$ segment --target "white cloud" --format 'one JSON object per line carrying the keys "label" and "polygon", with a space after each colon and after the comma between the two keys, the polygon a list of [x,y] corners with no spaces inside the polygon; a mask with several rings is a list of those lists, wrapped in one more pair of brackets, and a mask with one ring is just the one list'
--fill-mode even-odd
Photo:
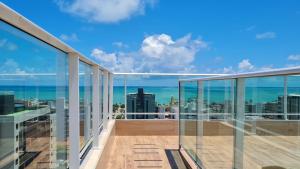
{"label": "white cloud", "polygon": [[127,48],[130,47],[126,44],[122,42],[113,42],[113,45],[119,48]]}
{"label": "white cloud", "polygon": [[300,66],[300,64],[299,63],[296,63],[292,64],[287,64],[284,66],[289,68],[292,67],[296,67]]}
{"label": "white cloud", "polygon": [[176,40],[173,40],[171,36],[164,34],[154,35],[146,37],[142,43],[141,47],[140,52],[143,57],[143,69],[147,71],[161,70],[164,71],[177,71],[186,69],[190,70],[193,66],[193,62],[196,56],[200,49],[208,48],[208,44],[200,39],[192,39],[191,35],[189,34],[183,37]]}
{"label": "white cloud", "polygon": [[2,73],[6,73],[21,74],[25,74],[26,72],[26,71],[21,69],[19,66],[19,64],[12,59],[7,59],[0,67],[0,72]]}
{"label": "white cloud", "polygon": [[226,74],[231,74],[235,72],[236,71],[234,71],[232,66],[228,66],[230,67],[224,67],[223,69],[223,73]]}
{"label": "white cloud", "polygon": [[107,53],[97,48],[92,51],[91,56],[105,66],[112,69],[113,71],[117,71],[146,72],[190,72],[195,70],[195,66],[193,64],[196,56],[201,49],[207,49],[208,47],[207,43],[200,39],[192,39],[190,34],[176,40],[173,40],[172,37],[166,34],[160,34],[158,35],[153,35],[145,37],[143,41],[139,50],[128,53]]}
{"label": "white cloud", "polygon": [[129,55],[131,54],[117,53],[107,53],[100,49],[96,48],[92,50],[91,56],[103,66],[115,72],[135,72],[135,62],[134,58]]}
{"label": "white cloud", "polygon": [[62,39],[64,41],[73,41],[74,42],[79,40],[77,36],[77,34],[73,33],[69,35],[64,34],[60,35],[60,39]]}
{"label": "white cloud", "polygon": [[254,69],[254,65],[251,64],[249,60],[250,59],[243,59],[238,65],[239,70],[243,72],[248,71],[250,71]]}
{"label": "white cloud", "polygon": [[300,54],[293,54],[289,56],[288,55],[288,60],[293,61],[300,61]]}
{"label": "white cloud", "polygon": [[91,56],[92,56],[99,61],[106,63],[111,63],[113,67],[116,63],[117,59],[117,57],[115,53],[107,53],[100,49],[96,48],[92,50]]}
{"label": "white cloud", "polygon": [[133,15],[138,15],[143,14],[146,6],[149,5],[153,5],[155,2],[155,0],[72,0],[72,2],[65,0],[56,0],[56,2],[62,11],[75,15],[79,16],[90,21],[96,22],[100,22],[111,23],[120,21],[125,19],[129,19]]}
{"label": "white cloud", "polygon": [[256,39],[260,40],[265,39],[272,39],[276,38],[276,33],[274,32],[266,32],[264,33],[256,34]]}
{"label": "white cloud", "polygon": [[273,65],[266,65],[259,67],[252,64],[249,59],[243,59],[242,61],[238,63],[238,67],[237,68],[231,67],[233,66],[224,67],[222,71],[217,71],[220,72],[227,74],[241,73],[246,72],[260,71],[264,71],[271,70],[273,69]]}

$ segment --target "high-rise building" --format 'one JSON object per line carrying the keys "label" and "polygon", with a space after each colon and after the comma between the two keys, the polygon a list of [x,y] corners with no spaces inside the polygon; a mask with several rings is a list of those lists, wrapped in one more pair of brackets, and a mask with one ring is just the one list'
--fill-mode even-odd
{"label": "high-rise building", "polygon": [[[287,96],[287,113],[290,114],[296,114],[294,115],[289,115],[288,118],[290,120],[298,120],[300,117],[300,95],[296,94],[291,94]],[[282,96],[278,97],[278,106],[282,113],[283,111],[284,113],[284,98],[285,97]]]}
{"label": "high-rise building", "polygon": [[[153,94],[148,93],[144,93],[144,89],[142,88],[138,88],[138,92],[136,93],[132,93],[127,95],[127,112],[130,113],[146,113],[151,112],[149,113],[154,113],[156,108],[155,101],[155,95]],[[155,118],[156,115],[146,115],[140,114],[142,115],[128,115],[127,119],[128,118],[131,119],[142,119]]]}
{"label": "high-rise building", "polygon": [[0,115],[5,115],[10,114],[14,112],[14,95],[6,94],[1,94],[0,97]]}

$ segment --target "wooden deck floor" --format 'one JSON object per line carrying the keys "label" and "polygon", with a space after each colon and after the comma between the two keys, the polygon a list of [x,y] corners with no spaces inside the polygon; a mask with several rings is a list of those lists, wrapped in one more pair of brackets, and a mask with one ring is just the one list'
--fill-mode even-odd
{"label": "wooden deck floor", "polygon": [[[260,169],[267,166],[279,166],[283,167],[287,169],[300,169],[300,136],[264,136],[250,135],[244,137],[243,155],[243,164],[245,169]],[[199,147],[197,152],[194,151],[193,153],[197,153],[198,158],[200,158],[203,165],[205,169],[233,169],[233,155],[234,157],[233,147],[234,141],[232,136],[204,136],[198,143]],[[195,139],[191,138],[191,136],[187,136],[183,138],[187,144],[187,148],[191,150],[195,150]]]}
{"label": "wooden deck floor", "polygon": [[[152,128],[148,126],[155,126],[155,132],[160,131],[159,128],[164,129],[163,122],[161,122],[160,126],[151,124],[144,121],[137,125],[135,120],[134,124],[126,125],[124,123],[132,123],[129,121],[123,122],[122,125],[116,127],[116,129],[123,129],[115,132],[123,135],[116,135],[111,147],[101,164],[98,162],[97,169],[127,169],[150,168],[158,168],[171,169],[165,150],[168,149],[177,149],[179,139],[175,132],[170,136],[163,135],[157,136],[139,135],[146,134]],[[261,131],[254,133],[246,131],[244,138],[242,150],[243,154],[243,169],[261,169],[268,166],[280,166],[286,169],[300,169],[300,138],[299,134],[295,133],[295,126],[291,124],[284,126],[281,124],[277,125],[265,126],[268,124],[263,123],[264,127],[261,128],[274,132],[272,134]],[[220,125],[220,123],[214,122],[205,124],[205,129],[204,136],[198,138],[196,143],[196,137],[192,135],[196,129],[189,126],[186,128],[191,130],[185,130],[188,136],[183,136],[181,140],[185,147],[197,155],[205,169],[232,169],[234,158],[234,143],[233,130],[230,125]],[[292,131],[287,129],[291,125]],[[173,129],[177,128],[174,123]],[[196,150],[196,144],[198,149]]]}
{"label": "wooden deck floor", "polygon": [[178,149],[178,136],[116,136],[109,155],[105,159],[105,164],[98,164],[97,169],[129,169],[150,168],[171,169],[168,159],[165,152],[166,149]]}

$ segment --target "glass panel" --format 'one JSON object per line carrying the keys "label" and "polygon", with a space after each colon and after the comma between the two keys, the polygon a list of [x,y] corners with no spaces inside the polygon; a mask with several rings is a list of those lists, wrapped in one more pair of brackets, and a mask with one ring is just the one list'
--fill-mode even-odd
{"label": "glass panel", "polygon": [[[178,76],[126,76],[126,86],[127,84],[126,92],[127,118],[130,119],[175,119],[178,112]],[[116,84],[115,97],[118,96],[121,98],[116,98],[117,101],[124,96],[124,78],[119,78],[119,85],[116,80]]]}
{"label": "glass panel", "polygon": [[248,120],[252,121],[252,119],[267,119],[278,120],[283,119],[283,110],[278,107],[280,101],[279,97],[283,97],[284,93],[284,81],[283,77],[279,76],[281,77],[274,77],[254,78],[250,78],[246,79],[245,83],[246,87],[245,94],[245,118]]}
{"label": "glass panel", "polygon": [[114,88],[113,95],[114,93],[113,100],[113,118],[118,119],[125,119],[125,96],[126,78],[125,76],[115,75],[114,78]]}
{"label": "glass panel", "polygon": [[0,168],[67,168],[68,164],[68,87],[68,55],[54,48],[3,22],[0,22],[0,119]]}
{"label": "glass panel", "polygon": [[[286,108],[286,112],[285,119],[290,120],[300,120],[300,81],[300,77],[299,75],[296,75],[292,76],[288,76],[286,77],[287,85],[286,93],[287,93],[286,101],[287,105]],[[283,106],[284,100],[283,102],[281,97],[280,99],[281,107],[284,107]]]}
{"label": "glass panel", "polygon": [[[188,116],[188,113],[193,112],[194,108],[189,108],[195,97],[185,92],[189,91],[193,91],[196,81],[190,82],[181,82],[180,89],[180,144],[202,168],[243,168],[247,169],[276,168],[299,168],[300,164],[300,139],[299,135],[300,131],[300,126],[299,122],[300,114],[300,75],[292,75],[288,76],[275,76],[252,78],[241,78],[234,81],[230,80],[198,81],[198,107],[197,136],[194,140],[195,130],[190,135],[189,130],[193,129],[190,124],[193,118]],[[197,145],[197,154],[194,153],[195,145]]]}
{"label": "glass panel", "polygon": [[180,85],[180,143],[183,148],[189,153],[192,158],[196,161],[196,148],[197,116],[197,100],[198,90],[197,81],[192,81],[194,82],[181,82]]}
{"label": "glass panel", "polygon": [[104,72],[100,71],[100,80],[99,78],[100,82],[99,86],[100,88],[100,97],[99,95],[100,101],[100,127],[103,123],[103,79],[104,81],[103,77],[103,73]]}
{"label": "glass panel", "polygon": [[233,154],[234,130],[232,116],[233,118],[234,96],[234,80],[217,80],[213,81],[209,81],[199,82],[199,110],[197,126],[197,164],[203,168],[214,168],[233,169]]}
{"label": "glass panel", "polygon": [[91,66],[85,63],[80,61],[79,67],[79,71],[80,79],[79,77],[80,91],[80,148],[83,149],[89,142],[92,136],[92,112],[91,114],[92,108],[92,70]]}
{"label": "glass panel", "polygon": [[[246,79],[245,124],[243,147],[243,158],[244,168],[250,169],[270,167],[270,166],[288,168],[299,168],[300,164],[299,147],[300,144],[298,115],[286,115],[286,113],[295,114],[299,114],[300,101],[299,92],[299,84],[300,80],[298,76],[288,76],[286,80],[284,76],[277,76],[273,77],[252,78]],[[284,87],[285,81],[287,86],[288,86],[286,91]],[[285,114],[285,104],[287,107],[287,111]],[[285,98],[285,93],[287,94]]]}

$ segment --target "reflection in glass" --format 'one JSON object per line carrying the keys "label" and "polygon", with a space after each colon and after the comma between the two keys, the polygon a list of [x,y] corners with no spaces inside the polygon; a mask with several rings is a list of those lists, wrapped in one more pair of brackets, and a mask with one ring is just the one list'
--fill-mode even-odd
{"label": "reflection in glass", "polygon": [[299,89],[299,76],[276,76],[270,77],[250,78],[246,79],[245,110],[245,126],[243,146],[243,160],[244,168],[250,169],[255,168],[259,168],[273,166],[288,168],[299,168],[300,163],[299,148],[300,143],[299,140],[299,119],[298,117],[300,104]]}
{"label": "reflection in glass", "polygon": [[113,96],[113,118],[116,119],[125,119],[125,98],[126,92],[125,94],[126,88],[126,76],[114,75],[113,79],[114,83]]}
{"label": "reflection in glass", "polygon": [[91,66],[85,63],[80,61],[79,66],[79,71],[80,79],[79,77],[80,91],[80,149],[82,149],[89,145],[90,144],[88,144],[91,139],[92,135],[92,70]]}
{"label": "reflection in glass", "polygon": [[198,94],[199,104],[199,109],[197,125],[197,164],[203,168],[214,168],[233,169],[233,154],[234,130],[232,116],[233,118],[234,96],[234,80],[215,80],[213,81],[203,81],[199,82],[199,90]]}
{"label": "reflection in glass", "polygon": [[[186,78],[182,76],[171,76],[139,75],[120,75],[118,76],[114,76],[114,113],[116,114],[115,118],[125,118],[124,114],[127,110],[127,119],[174,119],[178,118],[179,109],[178,86],[178,78]],[[127,107],[125,109],[125,102]]]}
{"label": "reflection in glass", "polygon": [[198,90],[197,81],[192,81],[194,82],[181,82],[180,85],[180,141],[181,145],[191,156],[195,161],[196,159],[196,144],[197,120],[197,116],[198,106],[197,108]]}
{"label": "reflection in glass", "polygon": [[[193,99],[188,100],[190,96],[184,93],[191,88],[189,85],[197,81],[187,82],[181,82],[180,89],[180,145],[186,150],[199,166],[203,168],[223,168],[227,169],[236,168],[254,169],[269,168],[299,168],[300,164],[299,148],[300,142],[299,114],[300,114],[300,75],[288,75],[286,76],[275,76],[248,78],[241,78],[230,80],[220,80],[198,81],[198,111],[196,136],[189,134],[188,129],[193,129],[193,127],[186,125],[190,118],[187,118],[187,113],[193,112],[193,108],[187,108]],[[196,154],[193,152],[196,146]]]}
{"label": "reflection in glass", "polygon": [[104,81],[103,76],[103,72],[101,71],[100,71],[99,75],[100,73],[99,82],[100,82],[99,85],[100,90],[98,91],[100,91],[99,96],[100,94],[99,98],[100,100],[99,99],[100,105],[100,114],[99,118],[100,116],[99,126],[100,124],[99,128],[103,123],[103,79]]}
{"label": "reflection in glass", "polygon": [[59,50],[52,47],[5,23],[0,22],[0,40],[1,44],[0,49],[0,142],[0,168],[68,168],[68,163],[68,101],[68,56]]}

